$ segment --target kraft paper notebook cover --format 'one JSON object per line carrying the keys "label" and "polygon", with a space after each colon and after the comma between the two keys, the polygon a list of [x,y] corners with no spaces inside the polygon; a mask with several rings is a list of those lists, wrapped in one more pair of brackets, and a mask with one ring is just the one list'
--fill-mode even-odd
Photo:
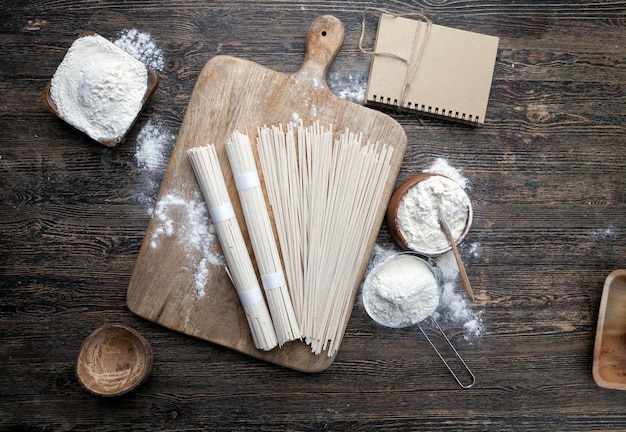
{"label": "kraft paper notebook cover", "polygon": [[478,125],[484,123],[495,64],[499,39],[495,37],[433,24],[424,21],[382,14],[379,22],[367,90],[366,104],[390,107],[468,124]]}

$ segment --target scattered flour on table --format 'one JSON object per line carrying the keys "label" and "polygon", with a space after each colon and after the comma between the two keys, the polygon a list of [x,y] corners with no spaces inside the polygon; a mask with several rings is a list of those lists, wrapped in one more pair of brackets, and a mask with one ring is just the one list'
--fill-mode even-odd
{"label": "scattered flour on table", "polygon": [[153,216],[156,220],[156,225],[150,240],[150,248],[159,248],[160,240],[163,236],[168,237],[176,236],[179,242],[184,245],[184,252],[188,254],[192,265],[195,266],[194,275],[198,298],[205,295],[204,289],[208,279],[210,266],[221,266],[225,264],[224,258],[218,248],[218,244],[214,226],[210,223],[207,209],[199,191],[195,192],[192,199],[185,199],[177,192],[169,192],[162,195],[155,207]]}
{"label": "scattered flour on table", "polygon": [[482,252],[481,245],[478,243],[472,243],[470,244],[469,253],[473,258],[481,258],[482,256]]}
{"label": "scattered flour on table", "polygon": [[[166,128],[161,119],[154,113],[143,126],[136,138],[135,158],[143,176],[143,180],[146,184],[144,195],[139,199],[149,205],[148,213],[152,214],[154,203],[154,198],[157,194],[162,174],[164,173],[168,159],[174,144],[176,136]],[[149,33],[143,32],[136,29],[125,29],[120,32],[120,37],[115,41],[114,45],[145,65],[156,71],[161,71],[164,66],[163,52],[152,39]]]}
{"label": "scattered flour on table", "polygon": [[135,155],[139,168],[151,171],[163,170],[167,164],[166,156],[170,151],[175,139],[175,135],[167,130],[159,119],[153,117],[148,120],[139,133],[137,137],[137,143]]}
{"label": "scattered flour on table", "polygon": [[162,176],[165,171],[170,154],[174,145],[176,136],[166,128],[157,116],[153,115],[143,126],[136,138],[135,157],[136,162],[141,174],[141,178],[145,185],[143,192],[139,199],[143,203],[147,204],[147,213],[151,215],[154,209],[155,200],[160,184]]}
{"label": "scattered flour on table", "polygon": [[469,180],[464,176],[461,169],[456,168],[450,165],[449,161],[443,158],[437,158],[432,164],[431,166],[423,170],[424,173],[440,174],[449,178],[453,180],[457,183],[464,189],[470,189],[470,184]]}
{"label": "scattered flour on table", "polygon": [[443,321],[462,325],[464,329],[465,339],[469,340],[473,337],[480,337],[484,331],[482,316],[484,312],[470,307],[464,288],[459,280],[459,271],[454,256],[452,252],[448,252],[434,259],[442,272],[443,280],[443,290],[437,318],[441,318]]}
{"label": "scattered flour on table", "polygon": [[618,231],[617,233],[613,226],[610,226],[606,228],[605,229],[593,231],[591,236],[593,240],[601,241],[608,240],[612,240],[618,237]]}
{"label": "scattered flour on table", "polygon": [[149,33],[143,32],[136,29],[125,29],[120,32],[120,37],[113,43],[118,47],[122,49],[151,69],[158,72],[162,71],[164,67],[164,57],[162,51],[154,41]]}
{"label": "scattered flour on table", "polygon": [[364,103],[366,97],[367,77],[367,71],[364,71],[362,76],[346,75],[342,75],[334,73],[330,75],[328,80],[329,86],[334,93],[341,98],[359,104]]}

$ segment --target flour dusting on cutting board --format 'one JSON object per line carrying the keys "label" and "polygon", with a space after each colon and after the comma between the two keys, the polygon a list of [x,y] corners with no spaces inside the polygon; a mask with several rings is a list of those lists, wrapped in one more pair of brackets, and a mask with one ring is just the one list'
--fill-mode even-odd
{"label": "flour dusting on cutting board", "polygon": [[[206,206],[199,192],[195,192],[192,199],[186,199],[176,191],[169,191],[163,194],[159,201],[153,206],[154,200],[152,196],[157,193],[159,182],[150,177],[160,177],[165,169],[171,148],[175,140],[175,135],[166,130],[157,119],[150,119],[142,129],[138,135],[135,155],[138,166],[145,175],[144,181],[149,186],[142,200],[149,205],[148,211],[156,220],[156,227],[151,237],[150,248],[156,248],[160,247],[160,240],[163,236],[170,237],[176,235],[181,243],[185,245],[195,281],[197,297],[205,296],[205,288],[210,272],[210,267],[224,265],[224,259],[219,249],[214,227],[210,222]],[[174,211],[183,218],[174,219]]]}
{"label": "flour dusting on cutting board", "polygon": [[[219,249],[214,226],[209,221],[208,211],[199,191],[195,192],[192,199],[185,199],[177,191],[172,191],[163,194],[154,209],[154,216],[156,220],[156,226],[151,237],[150,248],[159,248],[160,240],[163,236],[170,237],[176,235],[181,243],[185,245],[193,270],[198,298],[204,296],[204,289],[210,273],[209,266],[224,266],[224,258]],[[183,215],[182,219],[175,220],[174,214]]]}

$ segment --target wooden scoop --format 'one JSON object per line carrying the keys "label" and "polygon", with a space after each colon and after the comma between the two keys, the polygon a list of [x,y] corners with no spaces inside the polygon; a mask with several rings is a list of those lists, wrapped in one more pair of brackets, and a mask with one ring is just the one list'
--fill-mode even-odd
{"label": "wooden scoop", "polygon": [[[227,56],[217,56],[208,61],[198,77],[160,191],[159,200],[166,194],[174,194],[182,200],[195,200],[199,189],[187,156],[187,149],[215,143],[231,198],[238,196],[224,147],[225,140],[236,130],[248,132],[252,142],[256,142],[256,127],[302,122],[307,125],[317,121],[325,125],[332,124],[337,132],[347,129],[355,133],[362,133],[362,142],[381,142],[394,148],[390,174],[372,226],[366,228],[369,251],[373,248],[404,154],[407,139],[403,128],[389,116],[337,97],[327,88],[326,77],[328,67],[343,43],[344,31],[342,23],[334,16],[324,15],[314,20],[306,34],[306,54],[301,68],[293,74],[279,73],[252,62]],[[138,315],[172,329],[210,341],[249,355],[302,371],[313,372],[326,369],[335,360],[324,353],[315,356],[308,345],[295,341],[268,353],[255,349],[239,300],[223,266],[207,265],[208,280],[204,288],[205,296],[198,295],[194,276],[203,257],[201,251],[194,251],[185,238],[177,234],[158,237],[158,247],[151,247],[151,242],[160,222],[155,214],[149,225],[129,286],[127,300],[129,308]],[[352,284],[352,295],[346,308],[352,310],[369,257],[366,253]],[[240,204],[234,199],[233,204],[250,252],[250,245]],[[173,228],[184,226],[186,218],[184,211],[173,212]],[[341,325],[344,332],[349,318],[348,313]]]}
{"label": "wooden scoop", "polygon": [[461,258],[457,247],[456,242],[446,221],[444,217],[443,212],[441,208],[439,208],[438,213],[438,217],[439,223],[451,246],[458,266],[463,283],[469,299],[472,303],[475,301],[472,288],[466,272],[465,267]]}

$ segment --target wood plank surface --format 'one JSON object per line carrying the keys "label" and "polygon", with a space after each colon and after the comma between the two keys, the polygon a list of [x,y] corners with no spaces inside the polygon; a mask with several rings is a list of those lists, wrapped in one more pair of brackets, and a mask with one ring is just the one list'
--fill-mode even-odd
{"label": "wood plank surface", "polygon": [[[284,430],[615,431],[626,429],[626,392],[597,387],[592,376],[593,347],[603,282],[612,271],[626,267],[626,150],[624,109],[626,81],[626,3],[622,1],[413,1],[202,1],[198,0],[102,1],[0,0],[0,309],[0,430],[35,430]],[[445,158],[469,179],[475,222],[460,249],[478,302],[471,309],[480,314],[485,331],[471,338],[457,322],[446,323],[447,332],[478,378],[470,390],[459,388],[416,329],[389,330],[372,323],[357,298],[340,351],[331,367],[319,374],[300,373],[157,325],[132,313],[126,305],[126,293],[171,155],[196,82],[206,62],[219,54],[248,60],[274,71],[293,75],[304,61],[306,28],[318,15],[333,14],[345,24],[345,43],[328,70],[328,87],[336,96],[362,104],[371,59],[358,49],[363,9],[376,6],[400,13],[422,12],[438,24],[501,37],[485,126],[477,129],[383,110],[404,128],[409,141],[396,184],[428,168],[437,157]],[[149,33],[164,55],[158,89],[125,142],[113,150],[92,142],[48,112],[39,97],[71,42],[84,30],[92,30],[114,41],[125,28]],[[122,398],[102,399],[86,394],[73,374],[80,345],[86,336],[107,321],[128,324],[146,337],[155,351],[154,369],[145,385]],[[164,160],[148,168],[137,155],[149,124],[162,132]],[[373,46],[378,15],[369,10],[363,39],[365,48]],[[375,243],[386,249],[395,246],[384,223]]]}

